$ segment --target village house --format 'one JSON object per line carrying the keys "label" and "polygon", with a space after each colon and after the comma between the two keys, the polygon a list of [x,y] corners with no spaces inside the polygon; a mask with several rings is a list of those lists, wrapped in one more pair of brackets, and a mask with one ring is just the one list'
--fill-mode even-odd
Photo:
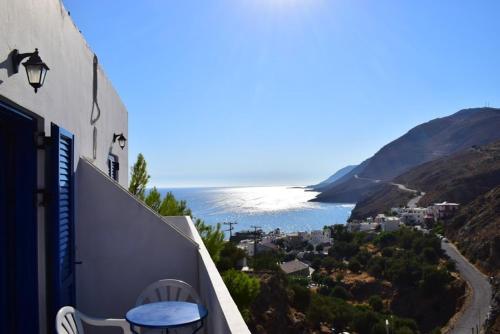
{"label": "village house", "polygon": [[449,218],[454,215],[459,208],[459,204],[457,203],[452,203],[444,201],[445,202],[440,203],[436,203],[431,206],[431,209],[433,213],[435,220],[445,219]]}
{"label": "village house", "polygon": [[280,267],[287,276],[302,277],[306,278],[311,276],[309,275],[311,274],[309,265],[299,260],[295,259],[294,260],[280,264]]}

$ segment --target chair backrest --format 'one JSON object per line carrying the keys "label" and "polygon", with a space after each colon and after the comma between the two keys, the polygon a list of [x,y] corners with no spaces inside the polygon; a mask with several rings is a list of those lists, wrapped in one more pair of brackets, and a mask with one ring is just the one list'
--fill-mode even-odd
{"label": "chair backrest", "polygon": [[136,301],[136,306],[154,302],[167,301],[186,301],[201,304],[201,299],[195,289],[190,285],[184,281],[172,279],[163,279],[149,285],[139,296]]}
{"label": "chair backrest", "polygon": [[82,322],[80,318],[79,313],[77,310],[70,306],[66,306],[61,308],[58,312],[56,316],[56,329],[58,334],[84,334],[83,329]]}

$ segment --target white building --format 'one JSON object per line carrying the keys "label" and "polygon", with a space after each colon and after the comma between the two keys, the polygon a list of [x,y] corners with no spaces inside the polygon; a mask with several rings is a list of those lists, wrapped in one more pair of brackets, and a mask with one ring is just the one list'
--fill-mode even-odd
{"label": "white building", "polygon": [[238,243],[237,247],[245,251],[246,253],[249,257],[253,257],[255,253],[255,247],[254,242],[253,240],[245,239],[246,240],[242,240]]}
{"label": "white building", "polygon": [[310,232],[310,237],[309,242],[314,246],[322,244],[331,243],[330,229],[325,229],[323,230],[314,230]]}
{"label": "white building", "polygon": [[445,219],[451,217],[459,208],[459,204],[457,203],[451,203],[444,201],[446,202],[439,203],[435,203],[431,208],[432,211],[436,220],[439,219]]}
{"label": "white building", "polygon": [[[0,150],[0,315],[1,333],[54,333],[55,313],[63,305],[72,305],[91,316],[107,318],[123,318],[126,312],[134,306],[137,296],[149,284],[162,278],[176,278],[187,282],[197,290],[210,313],[204,326],[206,333],[250,333],[189,217],[161,217],[131,196],[125,188],[128,183],[128,113],[92,51],[71,19],[60,0],[0,0]],[[43,86],[37,86],[37,92],[30,86],[23,64],[16,74],[16,52],[29,55],[21,61],[36,60],[35,49],[41,59],[49,68]]]}
{"label": "white building", "polygon": [[420,207],[412,208],[404,207],[406,208],[397,208],[398,210],[393,209],[392,211],[397,213],[400,218],[401,218],[401,222],[407,225],[420,225],[424,224],[427,216],[431,213],[429,209]]}
{"label": "white building", "polygon": [[381,224],[381,230],[385,232],[391,232],[399,229],[400,227],[400,219],[397,217],[385,217],[384,221]]}
{"label": "white building", "polygon": [[369,222],[348,222],[346,225],[348,231],[351,232],[373,232],[377,230],[377,227],[378,229],[380,225],[379,223]]}

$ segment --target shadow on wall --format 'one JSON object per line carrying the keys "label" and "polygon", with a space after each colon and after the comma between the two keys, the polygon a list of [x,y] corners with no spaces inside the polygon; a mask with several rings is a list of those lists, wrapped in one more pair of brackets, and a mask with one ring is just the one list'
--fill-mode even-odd
{"label": "shadow on wall", "polygon": [[[13,49],[9,54],[7,58],[0,63],[0,69],[5,69],[7,72],[7,76],[9,77],[13,75],[14,73],[12,65],[12,59],[14,51]],[[4,81],[0,80],[0,84],[4,83],[2,82]]]}

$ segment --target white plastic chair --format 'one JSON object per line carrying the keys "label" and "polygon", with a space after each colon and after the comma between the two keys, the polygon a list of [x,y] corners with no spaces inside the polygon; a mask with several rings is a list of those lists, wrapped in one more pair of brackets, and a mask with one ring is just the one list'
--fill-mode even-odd
{"label": "white plastic chair", "polygon": [[124,334],[131,334],[130,326],[125,319],[102,319],[90,317],[85,315],[71,306],[65,306],[59,310],[56,316],[56,329],[58,334],[84,334],[83,326],[83,322],[93,326],[97,326],[101,327],[106,326],[121,328]]}
{"label": "white plastic chair", "polygon": [[[170,301],[183,301],[201,304],[201,299],[195,289],[190,285],[184,281],[173,279],[163,279],[149,285],[143,291],[136,300],[136,306],[155,302]],[[187,333],[191,333],[198,328],[198,324],[169,330],[168,333],[182,334]],[[151,333],[162,333],[162,330],[149,330],[145,332],[142,330],[137,330],[137,332],[148,334]]]}
{"label": "white plastic chair", "polygon": [[146,287],[136,300],[136,306],[137,306],[149,303],[164,301],[183,301],[201,304],[201,299],[195,289],[190,285],[184,281],[173,279],[164,279],[153,283]]}

